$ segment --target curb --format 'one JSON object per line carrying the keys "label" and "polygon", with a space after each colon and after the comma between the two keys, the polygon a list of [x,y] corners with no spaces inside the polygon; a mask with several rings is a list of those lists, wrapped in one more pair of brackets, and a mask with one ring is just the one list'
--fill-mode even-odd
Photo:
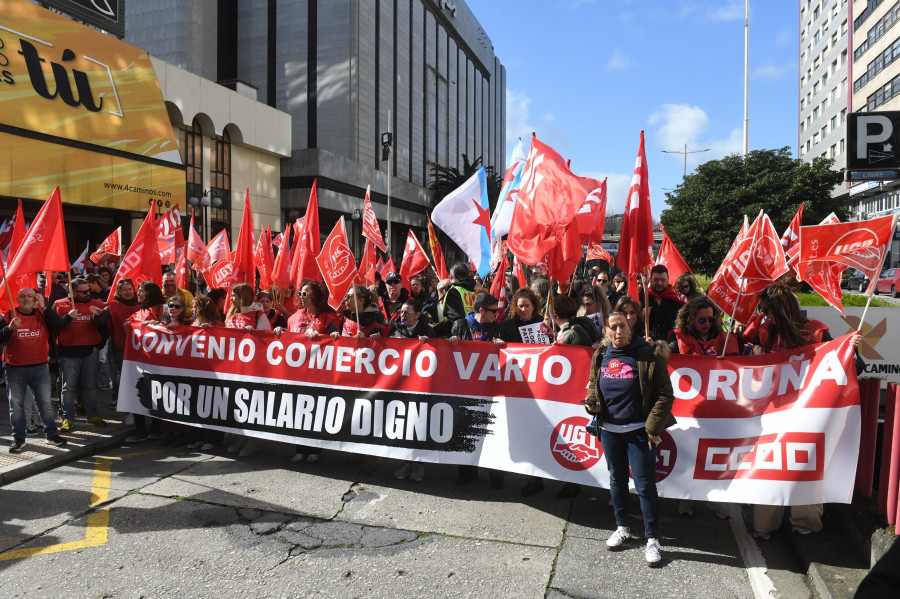
{"label": "curb", "polygon": [[133,432],[129,426],[121,430],[113,432],[107,436],[100,436],[86,443],[75,445],[70,442],[66,450],[47,455],[40,455],[0,469],[0,486],[24,479],[35,474],[69,463],[107,448],[119,445]]}

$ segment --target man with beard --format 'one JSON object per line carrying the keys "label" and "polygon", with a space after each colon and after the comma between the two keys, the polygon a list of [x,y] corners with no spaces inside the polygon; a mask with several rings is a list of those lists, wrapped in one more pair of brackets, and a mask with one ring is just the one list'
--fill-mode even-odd
{"label": "man with beard", "polygon": [[669,284],[669,278],[668,269],[663,265],[657,264],[650,270],[650,284],[648,289],[649,301],[645,299],[642,303],[649,326],[649,336],[654,340],[668,341],[670,332],[674,329],[677,316],[680,309],[685,302],[683,297]]}
{"label": "man with beard", "polygon": [[69,431],[74,423],[76,394],[79,385],[83,393],[87,422],[103,428],[107,424],[99,415],[97,397],[97,372],[99,361],[99,352],[108,338],[107,321],[110,313],[104,310],[104,303],[90,297],[90,287],[87,280],[79,277],[71,281],[74,303],[67,298],[59,299],[45,315],[49,326],[57,331],[59,365],[62,376],[62,395],[63,421],[59,430]]}

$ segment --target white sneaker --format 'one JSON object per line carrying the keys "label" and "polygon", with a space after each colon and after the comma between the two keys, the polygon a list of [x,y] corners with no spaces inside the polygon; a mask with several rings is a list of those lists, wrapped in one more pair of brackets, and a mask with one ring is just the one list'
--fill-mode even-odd
{"label": "white sneaker", "polygon": [[619,526],[606,541],[607,548],[611,549],[620,547],[627,540],[633,538],[628,528],[623,526]]}
{"label": "white sneaker", "polygon": [[425,472],[425,464],[417,462],[412,465],[410,475],[410,480],[414,482],[420,482],[423,480]]}
{"label": "white sneaker", "polygon": [[319,461],[322,454],[318,453],[312,453],[307,456],[306,461],[308,463],[315,463]]}
{"label": "white sneaker", "polygon": [[398,480],[404,480],[410,475],[411,467],[409,463],[405,462],[394,472],[393,477]]}
{"label": "white sneaker", "polygon": [[645,559],[648,564],[652,566],[660,562],[661,560],[661,549],[658,540],[654,538],[649,538],[645,550]]}

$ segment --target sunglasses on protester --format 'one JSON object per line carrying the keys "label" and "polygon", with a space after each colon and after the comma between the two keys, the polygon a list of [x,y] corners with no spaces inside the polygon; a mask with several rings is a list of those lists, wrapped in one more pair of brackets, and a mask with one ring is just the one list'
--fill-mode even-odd
{"label": "sunglasses on protester", "polygon": [[184,306],[180,304],[176,303],[168,303],[167,306],[171,309],[177,308],[178,309],[184,309]]}
{"label": "sunglasses on protester", "polygon": [[713,318],[701,317],[697,319],[697,323],[703,325],[701,324],[713,323]]}

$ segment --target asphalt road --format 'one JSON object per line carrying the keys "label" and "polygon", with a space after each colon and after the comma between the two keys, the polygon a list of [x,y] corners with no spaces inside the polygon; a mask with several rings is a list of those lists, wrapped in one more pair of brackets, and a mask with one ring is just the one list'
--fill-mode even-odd
{"label": "asphalt road", "polygon": [[[291,447],[271,443],[252,458],[236,458],[225,452],[202,453],[148,443],[123,447],[0,488],[0,585],[4,597],[138,598],[185,597],[688,597],[719,599],[771,596],[809,598],[807,581],[784,542],[757,543],[747,534],[738,506],[732,508],[735,519],[723,520],[699,502],[694,516],[677,515],[675,500],[662,500],[664,562],[653,570],[644,563],[642,539],[633,542],[623,551],[607,552],[604,541],[615,527],[607,490],[586,488],[572,500],[555,497],[561,483],[549,482],[544,492],[527,499],[519,495],[525,479],[508,474],[504,490],[490,489],[484,471],[480,481],[464,487],[455,486],[456,467],[428,465],[424,482],[396,481],[391,475],[397,464],[386,460],[376,464],[376,472],[364,472],[360,456],[326,451],[318,464],[290,464]],[[642,531],[638,501],[632,496],[632,529]]]}

